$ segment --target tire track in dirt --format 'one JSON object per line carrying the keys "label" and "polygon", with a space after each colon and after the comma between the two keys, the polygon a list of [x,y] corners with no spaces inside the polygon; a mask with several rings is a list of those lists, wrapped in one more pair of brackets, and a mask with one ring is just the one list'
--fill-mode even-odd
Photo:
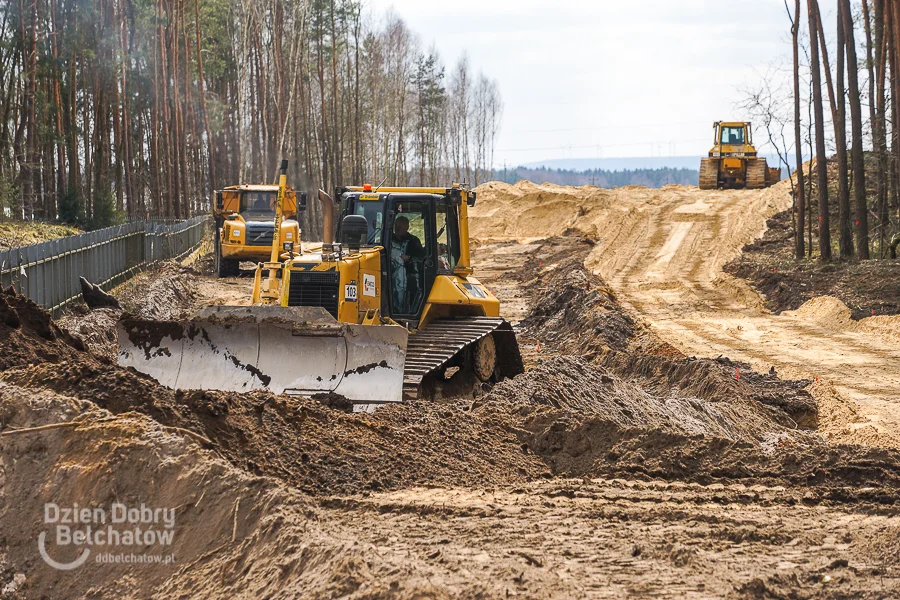
{"label": "tire track in dirt", "polygon": [[581,215],[575,227],[600,239],[586,264],[610,284],[623,304],[647,320],[660,337],[686,354],[707,357],[722,355],[749,363],[762,373],[772,367],[789,378],[817,380],[836,391],[818,398],[825,405],[819,429],[833,441],[900,448],[900,354],[895,339],[866,327],[833,326],[819,321],[817,313],[785,313],[777,317],[764,308],[760,297],[749,285],[722,272],[722,266],[737,255],[742,247],[762,234],[767,219],[792,204],[786,182],[764,191],[702,191],[694,187],[670,186],[658,190],[630,187],[604,191],[589,187],[572,188],[523,182],[514,186],[492,183],[479,188],[479,206],[472,214],[475,235],[495,241],[517,239],[525,232],[514,215],[529,211],[528,234],[533,235],[533,222],[543,207],[549,236],[560,233],[553,209],[566,199],[579,202]]}
{"label": "tire track in dirt", "polygon": [[[534,598],[736,598],[787,597],[788,590],[804,598],[817,596],[823,578],[844,577],[844,588],[861,592],[872,571],[884,571],[888,553],[883,560],[854,554],[860,539],[885,540],[900,524],[896,515],[847,511],[819,506],[811,496],[804,499],[784,488],[685,484],[595,479],[555,481],[531,484],[515,490],[411,489],[359,498],[336,498],[325,501],[336,520],[357,531],[360,545],[371,544],[389,560],[402,561],[417,556],[439,581],[463,587],[469,578],[468,594],[474,592],[471,580],[508,582],[507,595]],[[387,542],[392,536],[405,540],[401,547]],[[463,566],[458,572],[444,571],[446,564]],[[852,537],[844,533],[849,523],[857,527]],[[420,533],[426,519],[430,530],[427,537]]]}

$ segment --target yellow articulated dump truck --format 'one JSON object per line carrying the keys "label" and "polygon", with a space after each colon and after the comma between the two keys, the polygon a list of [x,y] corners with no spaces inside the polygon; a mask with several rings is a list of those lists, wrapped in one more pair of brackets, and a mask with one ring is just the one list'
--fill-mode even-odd
{"label": "yellow articulated dump truck", "polygon": [[707,158],[701,159],[699,178],[699,187],[704,190],[725,189],[762,189],[778,183],[781,178],[781,168],[768,168],[766,159],[758,155],[752,139],[752,125],[748,122],[717,122],[713,125],[715,133],[714,144]]}
{"label": "yellow articulated dump truck", "polygon": [[336,396],[350,402],[356,411],[371,410],[386,403],[419,398],[434,399],[474,397],[486,385],[523,372],[523,363],[512,326],[500,316],[500,302],[473,274],[468,227],[468,209],[476,202],[476,193],[456,184],[448,188],[402,188],[342,187],[332,196],[320,190],[318,196],[324,208],[324,241],[300,250],[299,240],[282,239],[279,234],[286,183],[284,162],[276,206],[270,259],[258,264],[250,306],[209,306],[187,321],[159,322],[124,317],[119,324],[119,364],[147,373],[172,389],[269,390],[275,393]]}
{"label": "yellow articulated dump truck", "polygon": [[[220,277],[233,277],[239,274],[240,262],[264,262],[270,257],[274,234],[275,206],[278,190],[278,185],[252,185],[246,184],[227,187],[216,193],[214,201],[215,233],[215,255],[217,271]],[[300,230],[296,217],[299,210],[305,210],[306,195],[301,193],[299,206],[296,192],[289,187],[285,194],[283,213],[284,218],[281,228],[281,239],[288,241],[295,240],[299,249]]]}

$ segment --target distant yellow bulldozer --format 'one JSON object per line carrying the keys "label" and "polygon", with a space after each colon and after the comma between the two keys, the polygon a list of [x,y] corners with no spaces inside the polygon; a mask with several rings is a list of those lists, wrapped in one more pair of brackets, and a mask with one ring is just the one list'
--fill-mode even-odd
{"label": "distant yellow bulldozer", "polygon": [[773,185],[781,180],[781,168],[768,168],[766,159],[758,156],[752,140],[752,128],[750,122],[715,122],[713,126],[715,131],[714,145],[709,153],[709,157],[701,159],[699,178],[699,187],[704,190],[723,189],[762,189]]}

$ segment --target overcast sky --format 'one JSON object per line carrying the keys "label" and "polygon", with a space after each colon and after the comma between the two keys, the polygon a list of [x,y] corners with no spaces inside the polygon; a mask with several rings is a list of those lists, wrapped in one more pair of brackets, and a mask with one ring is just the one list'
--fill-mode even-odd
{"label": "overcast sky", "polygon": [[[712,121],[745,118],[736,108],[742,96],[739,89],[754,86],[771,61],[791,59],[789,23],[783,0],[367,0],[369,9],[381,14],[393,7],[427,47],[434,44],[448,69],[465,50],[473,65],[498,81],[505,106],[495,162],[498,167],[551,159],[700,155],[712,146]],[[833,0],[824,0],[821,5],[828,23]]]}

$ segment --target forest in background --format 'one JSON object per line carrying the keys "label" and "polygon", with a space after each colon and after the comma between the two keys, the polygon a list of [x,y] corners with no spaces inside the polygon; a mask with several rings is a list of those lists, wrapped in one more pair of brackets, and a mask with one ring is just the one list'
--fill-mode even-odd
{"label": "forest in background", "polygon": [[[891,241],[900,229],[900,125],[900,14],[900,0],[836,0],[836,8],[823,15],[819,0],[784,0],[793,48],[791,63],[770,65],[757,88],[745,90],[743,108],[755,123],[759,138],[761,129],[780,156],[783,167],[791,155],[795,164],[802,163],[805,156],[812,156],[811,167],[791,175],[794,204],[792,221],[795,259],[816,258],[821,260],[882,258],[890,256]],[[834,18],[835,32],[833,39],[826,35],[825,20]]]}
{"label": "forest in background", "polygon": [[[395,184],[441,184],[456,180],[476,185],[489,174],[503,106],[495,80],[475,73],[465,56],[448,71],[435,51],[423,48],[417,37],[397,15],[369,16],[357,0],[0,0],[0,218],[58,220],[98,227],[128,217],[161,216],[182,218],[208,211],[212,190],[236,183],[274,181],[280,159],[290,159],[289,181],[297,188],[310,189],[365,182]],[[304,225],[317,231],[319,206],[311,201]]]}
{"label": "forest in background", "polygon": [[494,179],[512,184],[523,179],[538,184],[546,182],[559,185],[572,186],[591,185],[607,189],[632,185],[653,188],[659,188],[668,184],[689,185],[697,185],[699,174],[697,169],[674,168],[606,170],[602,169],[580,170],[520,167],[512,169],[494,171]]}

